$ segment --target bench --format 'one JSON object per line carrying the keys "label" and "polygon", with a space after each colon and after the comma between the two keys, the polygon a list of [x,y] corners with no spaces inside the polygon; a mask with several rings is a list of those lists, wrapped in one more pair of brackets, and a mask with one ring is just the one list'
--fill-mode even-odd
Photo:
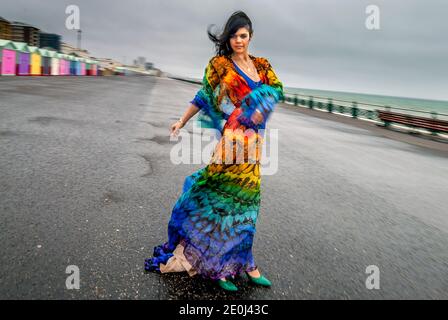
{"label": "bench", "polygon": [[403,114],[389,111],[377,110],[378,115],[379,119],[384,122],[384,126],[388,127],[390,123],[394,123],[403,124],[415,128],[423,128],[428,130],[434,133],[443,132],[448,133],[448,121],[438,119],[416,116],[407,114]]}

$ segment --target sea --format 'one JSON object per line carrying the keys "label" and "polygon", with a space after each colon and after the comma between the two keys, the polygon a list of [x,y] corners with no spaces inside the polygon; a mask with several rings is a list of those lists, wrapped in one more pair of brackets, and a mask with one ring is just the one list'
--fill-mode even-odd
{"label": "sea", "polygon": [[[365,105],[363,103],[392,107],[392,112],[394,107],[408,109],[410,114],[413,111],[422,112],[435,112],[440,115],[440,118],[448,118],[448,101],[401,97],[347,92],[321,90],[297,88],[285,87],[283,91],[287,94],[300,94],[308,96],[319,97],[332,98],[334,103],[339,103],[333,99],[336,99],[346,101],[345,105],[350,105],[352,101],[357,101],[359,108],[372,109],[384,109],[377,106]],[[327,99],[322,99],[321,101],[327,101]],[[400,112],[404,112],[407,110],[400,110]],[[313,100],[319,101],[319,98]]]}

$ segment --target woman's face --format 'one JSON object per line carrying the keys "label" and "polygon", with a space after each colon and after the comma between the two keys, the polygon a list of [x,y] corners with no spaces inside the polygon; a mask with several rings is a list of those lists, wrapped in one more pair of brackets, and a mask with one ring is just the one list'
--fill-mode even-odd
{"label": "woman's face", "polygon": [[234,53],[242,53],[247,52],[250,40],[249,31],[247,28],[241,27],[243,28],[238,29],[237,32],[230,37],[230,44],[232,49]]}

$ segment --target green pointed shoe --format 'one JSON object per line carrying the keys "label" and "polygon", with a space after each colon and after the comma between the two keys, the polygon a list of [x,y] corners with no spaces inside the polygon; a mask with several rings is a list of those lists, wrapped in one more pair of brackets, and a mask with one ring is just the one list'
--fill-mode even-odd
{"label": "green pointed shoe", "polygon": [[246,274],[251,281],[252,283],[263,286],[268,287],[272,286],[272,284],[267,278],[262,275],[259,276],[261,277],[254,277],[250,276],[248,272],[246,270]]}
{"label": "green pointed shoe", "polygon": [[220,279],[219,281],[218,279],[218,283],[220,287],[227,291],[237,291],[238,289],[232,282],[228,280],[224,281]]}

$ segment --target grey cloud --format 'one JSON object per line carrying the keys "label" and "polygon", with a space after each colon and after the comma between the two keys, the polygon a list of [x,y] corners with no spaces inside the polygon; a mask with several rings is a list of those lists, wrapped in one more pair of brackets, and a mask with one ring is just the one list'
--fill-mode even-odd
{"label": "grey cloud", "polygon": [[[97,56],[107,56],[130,63],[137,56],[145,56],[158,67],[171,73],[192,77],[200,78],[206,63],[213,53],[213,47],[206,34],[206,28],[210,23],[222,27],[229,15],[236,10],[243,10],[252,18],[255,31],[250,51],[255,55],[267,57],[286,86],[383,94],[448,100],[447,80],[448,66],[447,20],[448,2],[443,0],[422,1],[418,0],[312,0],[278,0],[233,0],[221,1],[199,0],[188,1],[180,0],[141,0],[115,1],[59,0],[34,1],[17,0],[3,3],[0,15],[7,19],[28,22],[48,31],[61,34],[66,42],[76,43],[76,33],[65,29],[65,6],[76,3],[81,9],[81,26],[83,30],[83,46]],[[365,9],[368,4],[377,4],[381,11],[381,30],[369,31],[364,27]]]}

